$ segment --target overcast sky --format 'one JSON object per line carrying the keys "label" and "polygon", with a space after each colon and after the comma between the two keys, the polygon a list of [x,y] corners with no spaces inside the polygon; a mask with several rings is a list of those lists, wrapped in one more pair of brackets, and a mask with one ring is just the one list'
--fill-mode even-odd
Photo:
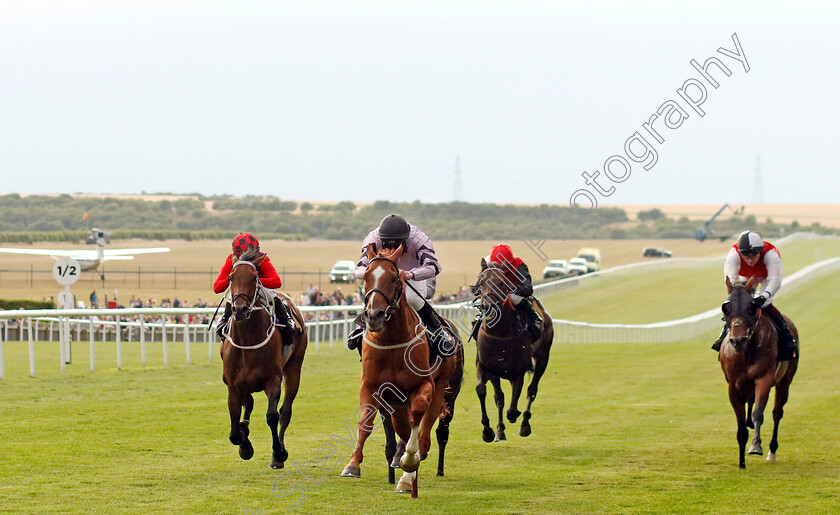
{"label": "overcast sky", "polygon": [[[567,204],[575,190],[587,187],[601,205],[636,203],[838,203],[840,168],[838,160],[840,9],[830,2],[702,2],[342,1],[10,1],[0,0],[0,160],[2,193],[140,193],[269,194],[289,199],[370,201],[380,199],[438,202],[455,200],[455,161],[459,155],[463,201]],[[586,185],[580,173],[601,171],[610,155],[628,158],[624,142],[637,131],[648,138],[659,158],[649,171],[635,161],[621,183],[601,176],[597,180],[609,197]],[[641,126],[669,99],[681,103],[688,115],[675,130],[659,125],[660,144]],[[685,80],[698,78],[708,91],[701,117],[676,93]],[[728,77],[714,67],[709,70],[720,86],[713,89],[689,63],[717,56],[732,72]],[[735,32],[750,69],[717,49],[735,50]],[[758,155],[761,188],[755,188]]]}

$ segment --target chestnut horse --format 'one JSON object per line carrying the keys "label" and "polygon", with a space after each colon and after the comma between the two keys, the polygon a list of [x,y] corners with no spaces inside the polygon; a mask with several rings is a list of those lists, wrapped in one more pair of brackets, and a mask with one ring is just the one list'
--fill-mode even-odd
{"label": "chestnut horse", "polygon": [[[271,468],[283,468],[288,455],[284,442],[284,436],[292,415],[292,405],[298,391],[302,364],[307,346],[307,340],[301,313],[288,297],[281,293],[301,329],[291,342],[284,343],[274,324],[274,293],[262,286],[257,270],[265,255],[256,251],[247,251],[238,260],[232,255],[233,267],[229,277],[232,309],[231,329],[220,346],[223,365],[223,380],[228,388],[228,405],[231,423],[230,442],[239,446],[240,458],[247,460],[253,456],[254,450],[249,440],[249,421],[254,402],[252,392],[264,391],[268,399],[266,421],[271,431],[273,452],[270,464]],[[283,384],[286,388],[282,407],[278,414],[278,405]],[[240,422],[241,411],[244,406],[244,416]]]}
{"label": "chestnut horse", "polygon": [[[476,363],[478,384],[475,388],[481,404],[483,432],[482,437],[485,442],[506,440],[502,415],[504,400],[500,379],[507,379],[512,385],[511,402],[506,415],[509,421],[514,424],[521,413],[516,407],[524,385],[524,377],[527,371],[534,371],[527,392],[527,404],[519,434],[525,438],[531,434],[530,418],[532,405],[537,395],[539,382],[547,367],[554,334],[552,320],[539,301],[535,299],[535,307],[543,319],[541,337],[535,341],[525,329],[525,324],[520,324],[513,305],[509,297],[510,283],[506,279],[504,269],[482,259],[482,269],[474,290],[481,302],[479,306],[485,315],[478,333]],[[485,404],[487,380],[493,384],[498,415],[498,423],[495,435],[490,426]]]}
{"label": "chestnut horse", "polygon": [[[769,397],[770,389],[776,387],[773,412],[774,426],[767,461],[776,461],[779,423],[783,415],[783,408],[788,399],[790,385],[798,368],[798,358],[788,361],[777,361],[778,338],[776,329],[770,319],[753,306],[753,290],[758,281],[753,277],[745,284],[732,284],[727,277],[726,284],[729,294],[726,302],[721,307],[730,328],[729,334],[720,351],[720,364],[727,382],[730,402],[734,410],[737,422],[737,439],[739,446],[739,468],[745,468],[745,448],[748,437],[748,427],[755,429],[754,437],[748,453],[762,455],[760,432],[764,417],[763,413]],[[798,333],[792,322],[785,318],[793,337],[798,341]],[[750,405],[745,412],[745,404]]]}
{"label": "chestnut horse", "polygon": [[[417,497],[417,472],[421,461],[426,458],[431,444],[430,432],[435,421],[440,419],[437,434],[440,456],[438,473],[442,476],[444,450],[448,436],[448,427],[463,374],[463,352],[460,341],[456,340],[452,349],[442,349],[441,354],[430,361],[430,351],[426,334],[416,312],[408,305],[397,262],[405,249],[402,245],[394,251],[384,250],[376,253],[370,245],[366,253],[370,261],[364,276],[365,292],[365,306],[363,316],[367,328],[362,343],[362,369],[360,391],[360,412],[357,446],[342,473],[342,477],[359,477],[365,441],[375,427],[377,409],[383,414],[386,430],[391,423],[405,447],[398,464],[404,473],[396,488],[398,492],[410,491],[412,499]],[[393,452],[396,463],[396,452],[390,444],[385,453]]]}

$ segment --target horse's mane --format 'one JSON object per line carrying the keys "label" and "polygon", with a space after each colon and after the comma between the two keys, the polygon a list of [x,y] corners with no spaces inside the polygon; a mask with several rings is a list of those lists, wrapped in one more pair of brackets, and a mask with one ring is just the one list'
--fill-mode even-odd
{"label": "horse's mane", "polygon": [[258,258],[264,254],[257,249],[253,247],[249,247],[238,259],[238,261],[244,261],[253,262]]}

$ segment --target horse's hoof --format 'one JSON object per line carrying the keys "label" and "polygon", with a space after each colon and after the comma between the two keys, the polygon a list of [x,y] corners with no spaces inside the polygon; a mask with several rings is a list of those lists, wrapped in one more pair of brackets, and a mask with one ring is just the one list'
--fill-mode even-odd
{"label": "horse's hoof", "polygon": [[531,426],[528,424],[523,423],[520,429],[520,436],[525,437],[529,436],[531,433]]}
{"label": "horse's hoof", "polygon": [[484,442],[489,443],[494,441],[494,432],[489,427],[484,429],[482,432],[482,438]]}
{"label": "horse's hoof", "polygon": [[769,451],[766,460],[766,461],[771,462],[777,462],[775,453]]}
{"label": "horse's hoof", "polygon": [[396,493],[413,493],[413,478],[416,477],[414,473],[404,473],[397,484],[395,490]]}
{"label": "horse's hoof", "polygon": [[763,451],[762,448],[760,444],[752,444],[748,450],[748,454],[753,455],[763,455]]}
{"label": "horse's hoof", "polygon": [[506,440],[506,437],[504,433],[500,433],[502,434],[497,434],[493,442],[504,441]]}
{"label": "horse's hoof", "polygon": [[254,453],[254,449],[250,442],[246,440],[246,441],[242,443],[239,447],[239,453],[240,457],[244,460],[249,460],[253,457]]}
{"label": "horse's hoof", "polygon": [[349,477],[360,478],[361,475],[360,468],[361,467],[348,465],[342,470],[341,477]]}
{"label": "horse's hoof", "polygon": [[279,461],[276,457],[272,457],[272,459],[270,463],[270,468],[275,469],[283,469],[284,467],[284,461]]}
{"label": "horse's hoof", "polygon": [[522,413],[518,410],[514,410],[516,411],[508,411],[507,414],[507,419],[508,419],[510,423],[515,423],[518,418],[521,414]]}
{"label": "horse's hoof", "polygon": [[745,469],[745,467],[746,469],[745,464],[739,464],[739,469]]}
{"label": "horse's hoof", "polygon": [[230,434],[229,437],[230,442],[234,445],[239,446],[241,445],[244,439],[241,434]]}
{"label": "horse's hoof", "polygon": [[249,427],[249,421],[241,421],[239,425],[239,428],[243,438],[248,438],[250,432]]}
{"label": "horse's hoof", "polygon": [[288,460],[288,453],[286,449],[285,448],[281,448],[281,450],[277,453],[275,453],[273,459],[276,459],[278,462],[283,463]]}

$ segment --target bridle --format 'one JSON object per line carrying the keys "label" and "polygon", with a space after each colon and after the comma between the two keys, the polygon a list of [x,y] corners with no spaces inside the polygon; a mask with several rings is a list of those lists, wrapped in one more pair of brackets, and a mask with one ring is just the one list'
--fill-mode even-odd
{"label": "bridle", "polygon": [[[749,342],[753,336],[756,329],[757,329],[758,325],[763,313],[760,307],[752,317],[754,320],[751,326],[747,330],[747,334],[741,341],[745,342]],[[731,332],[734,327],[734,321],[730,321],[734,318],[739,318],[743,319],[747,317],[743,316],[735,317],[734,316],[726,315],[730,319],[729,326],[730,324],[730,341],[733,346],[737,350],[740,345],[736,345],[734,340],[731,336]],[[728,298],[724,304],[729,304],[731,307],[731,302]]]}
{"label": "bridle", "polygon": [[[365,302],[364,316],[368,318],[368,302],[370,297],[375,293],[381,294],[385,299],[387,303],[387,307],[385,310],[385,321],[388,321],[393,314],[399,309],[400,300],[403,293],[403,282],[400,280],[393,297],[389,300],[388,296],[385,292],[378,288],[372,288],[365,292],[364,300]],[[374,261],[385,261],[391,264],[394,268],[399,279],[399,267],[395,261],[385,256],[377,256],[369,260],[368,269]]]}
{"label": "bridle", "polygon": [[261,292],[263,291],[263,287],[261,283],[256,265],[255,265],[249,261],[238,261],[233,264],[233,269],[231,273],[228,277],[229,281],[230,281],[236,267],[242,264],[250,265],[256,273],[255,278],[255,289],[253,297],[251,299],[247,294],[240,292],[231,296],[231,306],[240,297],[244,297],[248,303],[247,314],[245,320],[249,319],[252,313],[256,309],[266,309],[265,306],[255,307],[256,303],[258,297],[262,297]]}
{"label": "bridle", "polygon": [[[253,267],[257,273],[255,277],[255,289],[254,294],[249,303],[245,320],[249,319],[253,311],[258,310],[263,310],[268,311],[270,323],[264,340],[256,345],[247,346],[237,344],[231,337],[229,331],[225,336],[226,340],[234,347],[242,349],[257,349],[262,347],[268,343],[274,334],[276,327],[273,322],[274,316],[274,302],[265,302],[261,305],[255,307],[257,299],[259,298],[267,301],[265,292],[266,290],[261,283],[256,265],[248,261],[238,261],[233,264],[233,269],[241,264],[247,264]],[[232,305],[237,298],[244,297],[246,301],[250,298],[247,294],[239,292],[233,295],[230,301]],[[233,274],[233,270],[228,278],[230,279]],[[232,324],[233,318],[230,319]]]}

